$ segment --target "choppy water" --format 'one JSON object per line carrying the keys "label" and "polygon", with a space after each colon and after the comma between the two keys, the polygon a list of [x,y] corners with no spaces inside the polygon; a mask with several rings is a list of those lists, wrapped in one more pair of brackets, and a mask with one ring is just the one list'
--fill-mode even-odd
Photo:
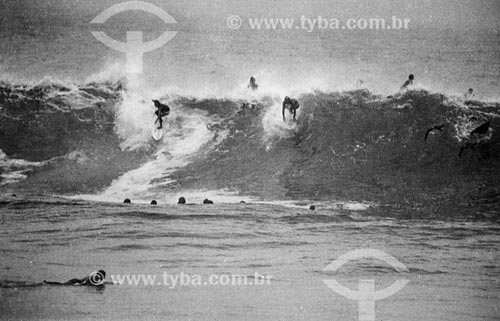
{"label": "choppy water", "polygon": [[[499,174],[498,102],[465,101],[458,97],[430,93],[420,89],[392,98],[374,94],[365,89],[342,92],[318,92],[301,94],[298,124],[282,121],[280,98],[277,94],[241,92],[241,98],[200,98],[166,95],[164,99],[171,105],[172,112],[167,121],[165,140],[154,142],[150,136],[154,118],[150,101],[135,89],[124,88],[122,83],[96,83],[68,86],[49,82],[33,86],[4,84],[0,89],[2,109],[0,120],[3,130],[0,135],[3,192],[70,196],[78,198],[119,202],[126,198],[148,203],[153,199],[172,201],[183,195],[198,203],[208,196],[219,202],[237,202],[241,200],[280,201],[365,202],[377,205],[381,212],[389,211],[388,216],[431,217],[482,217],[494,220],[498,215]],[[481,135],[470,134],[487,121],[491,126]],[[254,101],[255,107],[241,107],[246,101]],[[427,133],[428,129],[442,125],[442,130]]]}
{"label": "choppy water", "polygon": [[[375,279],[377,289],[385,288],[398,279],[409,279],[408,285],[392,297],[376,302],[376,320],[497,320],[499,316],[499,256],[500,228],[497,223],[473,221],[404,220],[371,216],[371,212],[327,209],[319,205],[317,211],[273,205],[252,204],[175,206],[117,205],[48,199],[17,200],[4,198],[1,206],[2,218],[1,305],[3,320],[33,319],[44,320],[68,319],[145,320],[163,319],[180,320],[275,320],[279,319],[320,320],[356,320],[358,311],[357,302],[341,297],[326,286],[322,280],[334,279],[356,291],[359,279]],[[109,275],[141,274],[161,276],[166,272],[170,274],[202,275],[205,281],[210,275],[272,275],[271,284],[259,286],[216,286],[178,285],[173,288],[163,285],[116,285],[106,284],[104,288],[36,285],[43,280],[62,281],[103,268]],[[407,272],[397,271],[381,261],[366,259],[349,263],[336,272],[323,271],[330,262],[354,249],[379,249],[395,257],[408,268]]]}

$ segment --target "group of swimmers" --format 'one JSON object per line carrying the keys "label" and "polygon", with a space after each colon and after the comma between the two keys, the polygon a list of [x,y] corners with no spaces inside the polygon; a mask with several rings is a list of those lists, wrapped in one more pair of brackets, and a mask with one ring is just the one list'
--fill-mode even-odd
{"label": "group of swimmers", "polygon": [[[184,197],[180,197],[178,201],[179,206],[180,205],[182,205],[186,204],[186,200]],[[214,204],[214,202],[212,200],[206,199],[203,202],[203,204]],[[133,202],[128,198],[127,198],[122,202],[125,204],[130,204]],[[150,204],[153,205],[158,205],[157,201],[156,200],[152,200]]]}

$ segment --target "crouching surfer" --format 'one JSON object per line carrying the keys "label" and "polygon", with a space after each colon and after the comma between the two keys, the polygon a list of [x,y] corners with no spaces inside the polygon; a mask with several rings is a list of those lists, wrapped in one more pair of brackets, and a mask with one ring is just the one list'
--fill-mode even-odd
{"label": "crouching surfer", "polygon": [[291,99],[290,97],[286,96],[284,99],[282,106],[282,109],[283,121],[285,121],[285,112],[286,108],[292,115],[293,113],[293,119],[295,122],[296,118],[296,111],[300,106],[299,102],[295,99]]}
{"label": "crouching surfer", "polygon": [[156,117],[157,115],[157,119],[154,124],[159,123],[159,125],[158,129],[162,129],[163,121],[163,117],[168,116],[170,112],[170,108],[165,104],[161,104],[158,100],[153,100],[153,102],[155,106],[157,109],[155,112]]}

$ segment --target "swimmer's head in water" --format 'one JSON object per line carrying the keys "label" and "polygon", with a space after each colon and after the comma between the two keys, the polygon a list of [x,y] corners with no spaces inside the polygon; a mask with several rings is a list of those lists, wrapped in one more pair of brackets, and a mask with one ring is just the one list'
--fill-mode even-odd
{"label": "swimmer's head in water", "polygon": [[473,88],[470,88],[468,91],[468,93],[472,94],[473,92]]}
{"label": "swimmer's head in water", "polygon": [[250,77],[250,81],[251,83],[255,83],[256,80],[255,77],[251,76],[253,77]]}
{"label": "swimmer's head in water", "polygon": [[413,81],[414,79],[414,75],[412,74],[409,75],[409,80]]}

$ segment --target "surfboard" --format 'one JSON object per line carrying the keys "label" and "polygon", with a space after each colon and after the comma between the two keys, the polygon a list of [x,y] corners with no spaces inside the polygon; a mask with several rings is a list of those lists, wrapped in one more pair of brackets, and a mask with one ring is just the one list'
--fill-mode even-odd
{"label": "surfboard", "polygon": [[294,119],[290,118],[286,120],[284,124],[285,124],[285,126],[288,130],[292,130],[295,129],[298,123],[298,121],[296,120],[292,120]]}
{"label": "surfboard", "polygon": [[154,140],[159,141],[163,138],[164,134],[165,134],[164,129],[162,129],[154,128],[151,135]]}
{"label": "surfboard", "polygon": [[477,100],[465,100],[465,102],[464,103],[469,106],[474,107],[484,107],[485,103],[482,102]]}

